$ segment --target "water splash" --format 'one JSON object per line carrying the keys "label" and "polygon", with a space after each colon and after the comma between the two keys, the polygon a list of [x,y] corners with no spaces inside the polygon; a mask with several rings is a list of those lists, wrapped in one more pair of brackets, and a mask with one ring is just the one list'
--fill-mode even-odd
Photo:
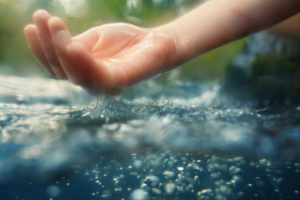
{"label": "water splash", "polygon": [[97,97],[96,104],[95,106],[90,108],[91,118],[94,119],[100,118],[104,118],[105,114],[105,107],[108,103],[109,99],[109,97],[104,94],[101,94]]}

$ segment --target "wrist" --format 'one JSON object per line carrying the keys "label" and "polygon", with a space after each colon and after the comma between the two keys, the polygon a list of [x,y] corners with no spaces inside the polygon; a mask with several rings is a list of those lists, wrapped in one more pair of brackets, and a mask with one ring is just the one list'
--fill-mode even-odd
{"label": "wrist", "polygon": [[166,67],[168,68],[167,70],[178,66],[183,63],[187,60],[184,55],[185,55],[184,46],[181,39],[180,38],[176,31],[167,25],[165,25],[152,29],[165,35],[169,38],[172,44],[172,48],[171,46],[170,49],[169,56],[167,56]]}

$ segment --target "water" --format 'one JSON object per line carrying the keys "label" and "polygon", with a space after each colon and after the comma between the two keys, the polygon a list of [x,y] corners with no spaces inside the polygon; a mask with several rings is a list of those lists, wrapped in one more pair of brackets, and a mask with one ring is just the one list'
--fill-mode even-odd
{"label": "water", "polygon": [[221,95],[219,83],[203,84],[190,82],[186,83],[176,81],[168,83],[167,88],[152,81],[142,83],[126,91],[119,97],[106,97],[92,98],[79,88],[63,81],[0,76],[0,191],[1,199],[127,199],[131,200],[160,199],[300,199],[300,163],[299,159],[300,141],[299,127],[300,117],[300,107],[294,106],[277,107],[261,106],[254,102],[246,103],[233,100]]}

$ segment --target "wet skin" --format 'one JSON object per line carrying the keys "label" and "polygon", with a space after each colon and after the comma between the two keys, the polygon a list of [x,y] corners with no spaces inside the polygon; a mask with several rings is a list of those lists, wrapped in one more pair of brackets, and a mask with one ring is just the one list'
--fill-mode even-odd
{"label": "wet skin", "polygon": [[33,18],[35,25],[31,24],[24,27],[24,32],[28,43],[32,52],[50,75],[63,79],[68,79],[75,84],[82,86],[89,92],[95,94],[102,92],[113,93],[125,87],[162,72],[166,70],[174,62],[175,50],[174,40],[170,35],[164,32],[141,28],[128,24],[123,23],[109,24],[93,28],[77,36],[72,38],[67,26],[60,18],[52,16],[44,10],[39,10],[34,13]]}

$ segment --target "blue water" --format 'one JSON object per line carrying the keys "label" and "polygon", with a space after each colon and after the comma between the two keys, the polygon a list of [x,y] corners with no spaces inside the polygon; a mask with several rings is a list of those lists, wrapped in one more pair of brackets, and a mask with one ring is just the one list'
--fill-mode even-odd
{"label": "blue water", "polygon": [[299,159],[300,139],[300,106],[284,106],[280,107],[262,106],[253,102],[242,102],[228,98],[220,93],[221,84],[216,82],[209,84],[176,81],[168,83],[167,87],[153,81],[145,82],[124,91],[123,95],[116,97],[91,97],[79,88],[63,81],[1,76],[0,81],[0,199],[128,199],[132,200],[159,199],[300,199],[300,163]]}

